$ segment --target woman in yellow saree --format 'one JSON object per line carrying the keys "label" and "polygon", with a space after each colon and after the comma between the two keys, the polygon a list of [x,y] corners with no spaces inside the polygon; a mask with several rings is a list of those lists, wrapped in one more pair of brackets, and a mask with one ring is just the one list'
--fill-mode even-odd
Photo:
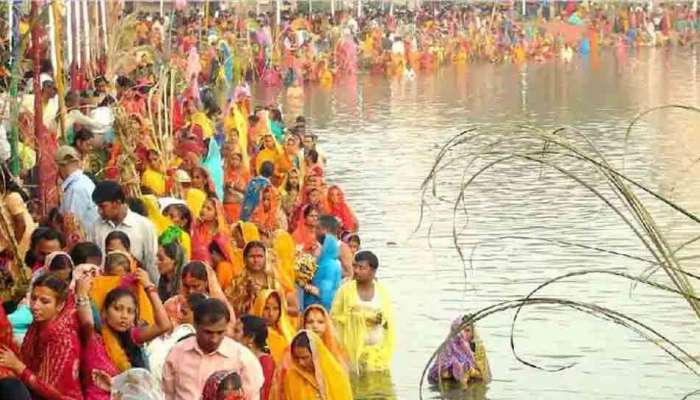
{"label": "woman in yellow saree", "polygon": [[270,400],[307,400],[311,399],[332,400],[352,400],[353,398],[348,374],[325,346],[320,338],[311,331],[302,330],[296,335],[288,349],[286,350],[281,363],[276,371],[270,395]]}
{"label": "woman in yellow saree", "polygon": [[252,315],[263,318],[267,321],[268,329],[268,345],[275,363],[279,363],[285,350],[289,345],[294,336],[295,330],[293,326],[288,319],[284,297],[278,291],[266,289],[259,293],[252,308]]}
{"label": "woman in yellow saree", "polygon": [[347,353],[338,342],[336,334],[331,317],[323,306],[319,304],[312,304],[305,309],[302,315],[302,323],[301,328],[312,331],[320,337],[324,344],[335,357],[337,361],[347,369],[348,363]]}

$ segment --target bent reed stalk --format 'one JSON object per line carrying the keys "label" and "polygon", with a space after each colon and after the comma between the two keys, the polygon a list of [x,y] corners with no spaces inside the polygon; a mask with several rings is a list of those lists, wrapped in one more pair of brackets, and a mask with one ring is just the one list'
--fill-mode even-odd
{"label": "bent reed stalk", "polygon": [[[534,297],[539,291],[564,279],[594,274],[600,274],[626,279],[632,282],[632,289],[639,283],[655,289],[681,296],[696,316],[700,319],[700,299],[696,295],[691,280],[699,280],[700,276],[686,271],[682,262],[699,258],[696,256],[680,257],[676,255],[687,246],[700,240],[700,236],[693,237],[675,248],[671,246],[652,215],[634,191],[640,190],[696,223],[700,223],[699,217],[656,191],[630,177],[612,165],[586,134],[573,127],[561,127],[550,132],[534,127],[521,125],[503,132],[479,132],[477,127],[471,127],[450,138],[440,149],[428,174],[421,184],[421,200],[419,220],[415,232],[419,230],[425,218],[425,207],[430,208],[432,200],[451,203],[452,207],[452,242],[463,264],[466,278],[466,257],[458,239],[469,225],[469,208],[467,204],[467,192],[482,175],[495,167],[517,161],[525,161],[539,166],[539,179],[546,169],[557,171],[558,175],[575,182],[591,193],[620,218],[649,253],[649,257],[632,255],[618,251],[566,241],[515,235],[500,236],[494,240],[540,240],[562,246],[576,247],[635,260],[648,264],[640,276],[609,270],[583,270],[564,274],[548,280],[520,299],[504,301],[481,309],[463,320],[460,329],[499,312],[516,309],[511,326],[510,339],[511,350],[516,360],[526,366],[544,371],[555,372],[570,368],[575,364],[546,368],[524,359],[516,352],[514,337],[515,327],[522,309],[527,306],[556,305],[575,310],[626,327],[657,346],[695,375],[700,376],[700,360],[659,332],[639,321],[617,311],[594,304],[549,297]],[[453,173],[460,165],[463,172],[456,197],[451,201],[438,191],[440,174]],[[677,109],[700,113],[700,108],[681,105],[666,105],[647,110],[635,116],[625,131],[625,150],[633,127],[644,116],[659,110]],[[421,400],[426,375],[431,363],[460,330],[450,333],[429,359],[422,373],[419,388]],[[572,168],[573,164],[589,166],[603,183],[594,184]],[[670,280],[670,286],[650,280],[656,270],[663,270]],[[479,242],[473,247],[468,262],[472,270],[475,250],[484,242]],[[598,186],[610,189],[610,195]]]}

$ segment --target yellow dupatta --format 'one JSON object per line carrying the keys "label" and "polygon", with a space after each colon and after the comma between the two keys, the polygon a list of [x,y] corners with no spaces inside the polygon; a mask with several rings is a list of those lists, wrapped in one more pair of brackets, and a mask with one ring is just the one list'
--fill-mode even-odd
{"label": "yellow dupatta", "polygon": [[[105,322],[101,324],[100,332],[108,355],[120,372],[127,370],[132,367],[128,358],[124,351],[118,338]],[[117,276],[103,276],[94,277],[90,291],[90,297],[99,311],[103,311],[104,302],[109,292],[123,285],[123,277]],[[143,287],[137,285],[132,289],[134,292],[138,301],[138,319],[149,324],[154,324],[154,313],[152,305]],[[132,260],[131,267],[132,273],[137,268],[131,257],[125,253],[119,252],[126,255]]]}
{"label": "yellow dupatta", "polygon": [[332,306],[331,315],[337,329],[340,343],[348,352],[350,367],[357,373],[368,371],[385,371],[390,369],[395,343],[395,323],[388,293],[381,283],[375,281],[375,296],[380,296],[384,331],[383,339],[381,343],[374,345],[366,345],[366,340],[369,330],[367,324],[367,319],[375,315],[370,315],[358,305],[360,301],[357,289],[357,284],[354,280],[343,285],[338,291]]}
{"label": "yellow dupatta", "polygon": [[190,120],[191,124],[199,126],[202,130],[203,140],[211,137],[214,135],[215,129],[214,123],[211,120],[205,113],[201,111],[197,111],[191,115]]}
{"label": "yellow dupatta", "polygon": [[248,124],[247,120],[238,104],[235,103],[231,105],[231,111],[224,117],[223,124],[227,137],[234,128],[238,131],[238,142],[242,157],[242,163],[246,166],[250,165],[250,157],[248,153]]}
{"label": "yellow dupatta", "polygon": [[273,247],[277,258],[277,262],[275,266],[275,276],[280,283],[286,294],[293,293],[296,291],[295,282],[296,275],[295,270],[295,243],[291,235],[288,231],[280,229],[274,232]]}
{"label": "yellow dupatta", "polygon": [[333,400],[352,400],[353,396],[348,374],[325,346],[320,338],[312,332],[303,330],[296,335],[305,333],[309,339],[315,372],[311,373],[301,368],[292,356],[291,345],[286,349],[281,363],[275,374],[270,394],[270,400],[308,400],[312,399]]}
{"label": "yellow dupatta", "polygon": [[312,304],[305,309],[300,319],[300,329],[306,329],[304,325],[306,320],[306,318],[310,311],[318,311],[323,315],[326,323],[326,330],[320,337],[326,347],[335,357],[338,362],[347,370],[348,368],[348,359],[347,352],[342,347],[338,341],[337,335],[331,318],[326,309],[321,304]]}
{"label": "yellow dupatta", "polygon": [[285,297],[279,291],[268,289],[264,289],[257,295],[251,311],[252,315],[262,318],[265,305],[268,299],[274,294],[278,296],[280,307],[280,317],[275,326],[268,326],[268,344],[270,348],[271,354],[276,363],[279,363],[285,350],[289,345],[296,331],[290,321],[287,314]]}
{"label": "yellow dupatta", "polygon": [[[158,237],[170,227],[170,226],[175,225],[169,217],[161,213],[156,197],[152,195],[143,195],[141,198],[147,213],[147,217],[154,225]],[[179,242],[184,250],[186,260],[189,260],[191,256],[191,238],[188,232],[182,231],[178,237]]]}
{"label": "yellow dupatta", "polygon": [[186,193],[185,197],[185,201],[194,218],[198,218],[201,210],[207,198],[207,194],[201,190],[196,188],[189,188]]}

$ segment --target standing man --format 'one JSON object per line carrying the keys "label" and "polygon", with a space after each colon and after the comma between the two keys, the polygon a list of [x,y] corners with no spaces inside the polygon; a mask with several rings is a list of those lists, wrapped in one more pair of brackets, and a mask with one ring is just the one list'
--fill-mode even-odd
{"label": "standing man", "polygon": [[196,331],[196,336],[185,339],[172,348],[167,358],[164,366],[162,387],[166,400],[191,400],[200,398],[206,381],[212,373],[222,370],[236,372],[241,377],[246,399],[259,400],[260,390],[264,382],[263,372],[260,363],[253,353],[244,346],[225,335],[231,317],[228,307],[221,300],[210,298],[205,300],[194,308],[194,323]]}
{"label": "standing man", "polygon": [[95,185],[89,177],[85,175],[80,167],[80,155],[74,147],[70,146],[61,146],[56,153],[56,164],[58,164],[58,173],[63,181],[60,188],[63,189],[63,199],[59,208],[61,214],[66,215],[71,214],[77,218],[86,233],[99,218],[97,211],[97,206],[92,201],[92,193],[95,189]]}
{"label": "standing man", "polygon": [[118,230],[126,233],[130,240],[131,246],[130,251],[133,256],[141,262],[153,282],[158,282],[159,275],[156,263],[156,257],[158,246],[155,228],[148,219],[130,210],[125,201],[125,196],[120,185],[113,181],[102,181],[97,184],[92,194],[93,201],[97,206],[100,216],[93,226],[89,236],[91,241],[97,244],[104,252],[106,247],[105,238],[111,231]]}

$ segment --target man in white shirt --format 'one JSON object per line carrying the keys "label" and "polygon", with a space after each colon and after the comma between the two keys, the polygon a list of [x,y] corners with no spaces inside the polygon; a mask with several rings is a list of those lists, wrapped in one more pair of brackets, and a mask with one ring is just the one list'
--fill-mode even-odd
{"label": "man in white shirt", "polygon": [[159,275],[156,263],[156,256],[158,248],[157,237],[154,225],[146,218],[131,211],[125,201],[125,196],[122,189],[117,182],[109,181],[102,181],[96,185],[92,195],[93,202],[97,205],[100,216],[92,228],[89,235],[90,240],[97,244],[104,252],[106,247],[105,238],[111,231],[118,230],[127,234],[131,244],[130,253],[141,262],[153,282],[158,282]]}

